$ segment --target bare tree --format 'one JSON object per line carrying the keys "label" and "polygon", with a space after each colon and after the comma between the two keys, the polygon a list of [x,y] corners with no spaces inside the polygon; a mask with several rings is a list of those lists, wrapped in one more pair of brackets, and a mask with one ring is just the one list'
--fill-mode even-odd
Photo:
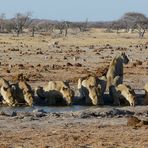
{"label": "bare tree", "polygon": [[35,31],[39,30],[38,29],[35,25],[32,24],[31,26],[30,24],[29,31],[31,31],[31,37],[34,37],[35,35]]}
{"label": "bare tree", "polygon": [[55,29],[57,29],[61,32],[58,34],[62,34],[60,35],[64,34],[65,38],[67,36],[69,27],[69,22],[65,21],[61,21],[63,22],[59,22],[55,24]]}
{"label": "bare tree", "polygon": [[25,14],[17,13],[14,19],[13,18],[14,28],[15,33],[16,31],[17,37],[18,37],[20,33],[22,33],[24,28],[27,28],[31,23],[31,19],[30,18],[31,14],[32,13],[28,12]]}
{"label": "bare tree", "polygon": [[124,21],[118,20],[119,21],[114,21],[112,22],[110,27],[113,29],[115,29],[117,34],[118,34],[120,29],[122,29],[126,28],[126,23]]}
{"label": "bare tree", "polygon": [[80,22],[76,23],[76,25],[80,30],[80,32],[83,32],[88,31],[88,20],[87,18],[85,22]]}
{"label": "bare tree", "polygon": [[139,35],[139,38],[143,38],[146,31],[147,28],[148,30],[148,20],[144,20],[146,21],[138,21],[136,25],[137,27],[136,28],[138,29],[136,29]]}
{"label": "bare tree", "polygon": [[0,16],[0,32],[4,32],[5,26],[5,13],[2,13]]}

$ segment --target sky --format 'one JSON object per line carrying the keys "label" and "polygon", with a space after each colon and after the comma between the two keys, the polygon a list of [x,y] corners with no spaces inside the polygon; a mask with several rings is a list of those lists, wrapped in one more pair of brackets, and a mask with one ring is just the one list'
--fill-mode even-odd
{"label": "sky", "polygon": [[87,19],[90,21],[107,21],[116,20],[120,18],[124,13],[129,12],[139,12],[145,14],[148,18],[148,0],[0,0],[0,14],[5,13],[6,14],[6,18],[10,18],[14,17],[17,12],[22,13],[31,12],[32,14],[32,18],[47,19],[54,20],[58,20],[77,21],[84,21]]}

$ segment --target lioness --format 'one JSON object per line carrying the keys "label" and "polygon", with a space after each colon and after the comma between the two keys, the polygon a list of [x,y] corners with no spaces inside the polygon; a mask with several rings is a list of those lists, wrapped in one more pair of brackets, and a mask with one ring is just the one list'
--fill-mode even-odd
{"label": "lioness", "polygon": [[118,85],[123,83],[123,64],[128,64],[129,60],[127,56],[123,51],[122,53],[121,53],[118,55],[114,57],[109,66],[109,68],[106,76],[107,78],[107,90],[109,90],[109,87],[113,85],[117,86]]}
{"label": "lioness", "polygon": [[22,104],[26,103],[30,106],[34,105],[33,104],[33,92],[30,85],[24,80],[19,80],[19,82],[15,84],[13,84],[11,85],[13,92],[14,97],[16,100],[16,105],[17,103],[19,104],[24,103]]}
{"label": "lioness", "polygon": [[[99,81],[98,80],[95,76],[90,76],[86,78],[80,78],[78,81],[78,88],[80,93],[80,97],[85,99],[85,103],[88,105],[100,105],[98,104],[102,105],[103,103],[102,96],[102,92],[104,88],[101,87],[101,86],[103,83],[103,79]],[[99,83],[100,81],[100,85]]]}
{"label": "lioness", "polygon": [[43,87],[38,87],[36,90],[37,95],[41,98],[43,98],[47,101],[48,105],[70,105],[72,104],[72,100],[74,96],[74,92],[70,87],[68,83],[61,81],[49,81],[48,84]]}
{"label": "lioness", "polygon": [[124,98],[125,99],[129,102],[130,106],[135,106],[136,104],[136,97],[135,93],[131,88],[129,85],[121,84],[117,85],[119,86],[113,86],[113,84],[110,88],[110,94],[114,101],[113,105],[114,104],[115,105],[120,105],[120,99]]}
{"label": "lioness", "polygon": [[144,87],[145,93],[143,104],[144,105],[148,105],[148,83],[146,83]]}
{"label": "lioness", "polygon": [[2,99],[2,101],[3,103],[8,105],[9,106],[14,106],[15,104],[15,100],[13,96],[13,95],[9,82],[4,79],[0,77],[0,92],[2,96],[3,101]]}

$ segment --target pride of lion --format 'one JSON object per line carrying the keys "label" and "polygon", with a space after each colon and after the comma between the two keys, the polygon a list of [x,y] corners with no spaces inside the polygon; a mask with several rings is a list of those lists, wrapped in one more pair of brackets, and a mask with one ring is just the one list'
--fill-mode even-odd
{"label": "pride of lion", "polygon": [[[82,100],[84,105],[105,105],[104,99],[105,97],[105,92],[109,92],[108,97],[112,102],[112,105],[118,105],[118,106],[122,105],[123,101],[127,103],[128,105],[133,106],[137,105],[137,97],[134,91],[129,85],[123,84],[123,66],[124,64],[128,64],[129,60],[127,55],[124,53],[120,53],[120,54],[114,57],[109,66],[106,76],[99,77],[90,75],[86,77],[80,78],[78,80],[78,88],[80,96],[76,98],[78,99]],[[76,97],[74,96],[74,92],[71,87],[70,87],[68,82],[60,81],[50,81],[46,84],[43,86],[38,86],[34,91],[31,87],[21,75],[16,83],[12,84],[3,78],[1,76],[0,81],[0,92],[1,96],[0,100],[1,104],[4,104],[10,106],[14,106],[27,105],[31,106],[36,105],[40,105],[40,102],[44,102],[43,104],[48,106],[53,105],[72,105],[75,101]],[[144,98],[141,104],[146,105],[148,105],[148,83],[146,83],[144,87],[145,93]]]}

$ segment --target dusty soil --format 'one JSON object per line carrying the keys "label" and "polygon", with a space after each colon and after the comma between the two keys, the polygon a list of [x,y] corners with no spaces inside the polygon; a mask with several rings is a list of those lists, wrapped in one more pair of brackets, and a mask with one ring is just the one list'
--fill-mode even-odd
{"label": "dusty soil", "polygon": [[[89,32],[79,33],[75,35],[71,34],[66,38],[37,35],[33,38],[28,35],[23,35],[18,38],[8,34],[4,35],[0,34],[0,70],[1,76],[14,83],[19,72],[24,74],[33,88],[39,85],[43,86],[48,80],[68,80],[75,91],[78,78],[93,73],[99,76],[104,75],[112,58],[119,52],[123,51],[129,54],[130,60],[129,64],[124,66],[124,83],[129,84],[135,89],[142,90],[144,85],[148,80],[148,36],[147,32],[144,39],[138,39],[136,33],[131,34],[125,33],[118,34],[114,33],[104,33],[104,30],[91,29]],[[147,139],[148,135],[148,128],[146,124],[139,127],[135,126],[127,126],[127,117],[133,115],[145,120],[148,120],[148,106],[139,106],[134,108],[126,107],[121,108],[122,111],[111,107],[109,110],[107,106],[103,111],[98,108],[74,112],[48,113],[40,111],[36,111],[29,113],[21,112],[8,113],[1,111],[0,120],[0,147],[4,148],[11,147],[30,147],[53,147],[92,148],[104,147],[111,148],[121,147],[142,148],[148,148],[148,143]],[[53,42],[57,42],[57,44],[53,46]]]}
{"label": "dusty soil", "polygon": [[[37,35],[33,38],[28,35],[23,35],[18,38],[8,34],[0,36],[0,58],[1,62],[0,71],[1,75],[7,79],[13,81],[18,73],[23,73],[29,80],[33,87],[40,85],[44,85],[46,81],[53,80],[66,80],[70,81],[72,85],[76,84],[79,77],[85,76],[89,74],[94,73],[99,76],[105,74],[108,67],[109,63],[113,57],[117,54],[122,51],[127,53],[130,57],[130,61],[128,65],[125,65],[124,72],[125,72],[124,79],[125,83],[129,84],[135,88],[141,89],[146,81],[148,81],[148,42],[147,40],[148,36],[147,32],[144,39],[138,39],[136,33],[131,34],[125,33],[118,34],[114,33],[104,33],[104,30],[91,29],[89,32],[79,33],[75,35],[69,34],[67,38],[60,37],[56,37]],[[54,42],[57,42],[57,45],[53,45]]]}
{"label": "dusty soil", "polygon": [[148,125],[144,125],[136,126],[136,124],[131,126],[127,126],[127,121],[130,116],[137,116],[141,120],[148,120],[148,113],[147,106],[138,106],[134,108],[132,107],[127,107],[115,108],[111,107],[97,108],[91,108],[81,111],[72,112],[48,113],[43,110],[36,109],[32,112],[29,113],[25,112],[13,112],[1,111],[0,120],[0,147],[20,147],[18,148],[27,147],[32,148],[37,147],[41,147],[45,148],[50,147],[69,148],[83,148],[81,147],[90,148],[99,148],[97,147],[112,148],[120,147],[124,148],[126,147],[137,148],[141,147],[145,148],[148,147],[148,143],[147,139],[148,133]]}

